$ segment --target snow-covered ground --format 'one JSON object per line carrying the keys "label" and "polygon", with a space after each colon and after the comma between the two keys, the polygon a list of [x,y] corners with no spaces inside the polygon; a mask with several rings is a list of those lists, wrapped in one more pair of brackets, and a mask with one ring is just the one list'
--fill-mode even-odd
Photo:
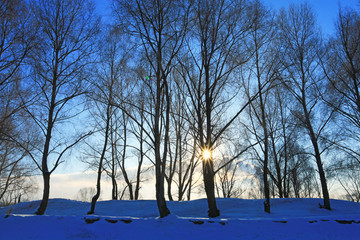
{"label": "snow-covered ground", "polygon": [[207,218],[207,203],[205,199],[182,202],[167,202],[172,214],[165,218],[159,220],[155,200],[125,201],[107,201],[97,202],[95,214],[90,216],[85,215],[90,208],[90,203],[61,199],[51,199],[45,216],[37,216],[33,215],[39,205],[39,201],[22,203],[9,207],[0,208],[0,239],[183,239],[305,239],[360,239],[360,203],[337,200],[331,200],[333,210],[329,211],[318,207],[318,203],[322,203],[322,199],[272,199],[272,214],[263,213],[263,200],[223,199],[217,199],[218,206],[221,212],[221,217],[211,219]]}

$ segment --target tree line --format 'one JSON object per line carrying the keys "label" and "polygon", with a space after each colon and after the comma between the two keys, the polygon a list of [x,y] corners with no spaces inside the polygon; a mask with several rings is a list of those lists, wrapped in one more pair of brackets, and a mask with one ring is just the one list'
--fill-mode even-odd
{"label": "tree line", "polygon": [[112,16],[102,21],[95,11],[95,4],[90,0],[36,0],[31,2],[20,0],[3,0],[0,4],[0,157],[0,201],[4,204],[13,204],[31,195],[37,188],[32,182],[32,175],[41,173],[43,180],[43,195],[37,214],[45,214],[49,198],[51,174],[75,152],[97,174],[96,187],[91,200],[90,214],[94,213],[104,177],[111,179],[113,200],[123,199],[140,200],[143,181],[155,176],[155,194],[160,217],[166,217],[172,211],[166,205],[167,200],[190,200],[195,191],[204,192],[207,197],[209,218],[221,215],[216,203],[216,197],[241,197],[264,198],[264,211],[271,213],[271,198],[306,197],[324,198],[319,206],[331,211],[331,190],[328,185],[338,184],[344,193],[341,197],[354,201],[360,201],[359,147],[360,109],[359,79],[360,69],[360,14],[358,8],[340,8],[335,23],[335,31],[330,35],[323,34],[316,22],[316,14],[309,3],[297,4],[275,11],[258,0],[170,0],[112,0]]}

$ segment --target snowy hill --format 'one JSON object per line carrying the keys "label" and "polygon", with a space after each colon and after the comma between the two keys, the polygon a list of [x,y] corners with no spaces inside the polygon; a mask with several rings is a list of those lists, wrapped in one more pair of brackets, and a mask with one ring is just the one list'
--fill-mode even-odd
{"label": "snowy hill", "polygon": [[[45,216],[37,216],[33,215],[39,205],[39,201],[22,203],[9,207],[0,208],[0,225],[1,239],[220,239],[349,239],[360,239],[360,203],[337,200],[331,200],[333,211],[318,208],[321,199],[272,199],[272,214],[266,214],[263,210],[263,200],[218,199],[218,205],[222,216],[212,219],[207,218],[207,203],[205,199],[183,202],[168,202],[168,206],[172,213],[169,217],[159,220],[155,200],[128,201],[109,201],[97,202],[95,214],[90,216],[86,215],[90,207],[90,203],[61,199],[51,199]],[[5,217],[10,211],[10,215]]]}

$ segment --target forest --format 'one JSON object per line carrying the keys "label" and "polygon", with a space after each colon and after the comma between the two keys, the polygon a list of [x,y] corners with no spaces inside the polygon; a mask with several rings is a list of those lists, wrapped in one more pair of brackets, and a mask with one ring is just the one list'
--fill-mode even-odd
{"label": "forest", "polygon": [[[360,26],[360,7],[341,8],[334,18],[334,32],[328,35],[323,33],[317,22],[317,14],[309,3],[294,4],[278,10],[271,9],[260,0],[111,0],[111,17],[102,19],[95,10],[95,3],[91,0],[0,0],[0,205],[10,205],[29,199],[37,191],[42,191],[42,200],[35,214],[43,215],[47,209],[51,186],[51,177],[60,165],[66,165],[69,160],[80,161],[97,174],[97,179],[90,197],[89,214],[93,213],[102,191],[102,180],[110,178],[112,185],[111,200],[137,200],[142,198],[142,185],[152,177],[155,181],[155,195],[160,218],[172,213],[166,202],[192,200],[195,193],[203,193],[207,200],[209,217],[216,217],[222,214],[217,205],[217,198],[242,198],[263,199],[264,212],[271,213],[271,198],[321,198],[320,208],[331,210],[331,199],[338,198],[360,203]],[[42,185],[37,187],[32,178],[41,174]],[[88,189],[82,189],[85,196],[89,194]]]}

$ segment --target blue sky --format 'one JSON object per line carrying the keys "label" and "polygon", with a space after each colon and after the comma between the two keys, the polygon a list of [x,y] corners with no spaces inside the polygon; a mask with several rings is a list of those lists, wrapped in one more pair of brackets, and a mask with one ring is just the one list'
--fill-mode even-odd
{"label": "blue sky", "polygon": [[318,23],[322,30],[326,34],[331,34],[334,30],[334,23],[337,16],[339,10],[339,6],[343,7],[351,7],[356,9],[360,9],[360,0],[314,0],[310,1],[298,0],[262,0],[266,5],[270,6],[275,9],[284,7],[286,8],[289,4],[307,2],[312,6],[317,16]]}
{"label": "blue sky", "polygon": [[[334,22],[338,13],[339,6],[344,7],[352,7],[360,9],[360,0],[311,0],[313,1],[308,1],[315,11],[317,15],[318,22],[322,30],[326,34],[331,34],[334,30]],[[274,9],[278,9],[284,7],[286,8],[289,4],[307,2],[304,0],[262,0],[266,5],[271,7]],[[95,0],[96,5],[96,9],[101,15],[105,16],[111,14],[111,4],[112,0]]]}

